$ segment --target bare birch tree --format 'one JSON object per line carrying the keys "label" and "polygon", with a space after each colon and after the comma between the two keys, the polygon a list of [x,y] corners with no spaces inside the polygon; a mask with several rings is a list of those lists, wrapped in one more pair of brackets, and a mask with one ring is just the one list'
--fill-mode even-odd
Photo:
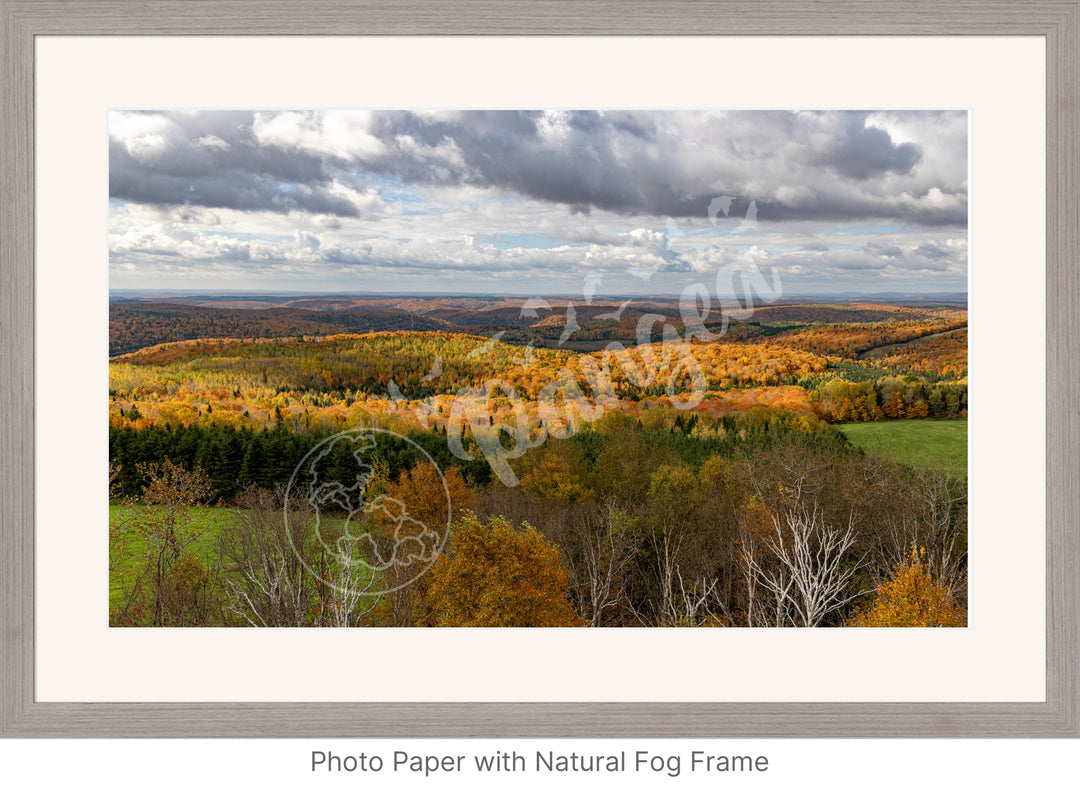
{"label": "bare birch tree", "polygon": [[[762,539],[760,546],[749,542],[744,546],[742,560],[751,602],[751,620],[771,614],[769,623],[774,626],[818,627],[827,616],[865,593],[853,590],[853,579],[865,556],[851,562],[846,557],[858,539],[852,519],[845,528],[826,526],[816,506],[809,510],[797,508],[786,510],[781,517],[773,517],[773,532]],[[761,595],[758,605],[753,604],[758,591]]]}
{"label": "bare birch tree", "polygon": [[967,551],[966,538],[966,516],[962,508],[967,498],[964,485],[943,472],[931,470],[913,470],[908,481],[908,494],[912,508],[890,518],[883,540],[881,556],[875,573],[880,582],[887,581],[896,570],[909,562],[913,551],[918,555],[926,572],[947,588],[951,598],[966,600]]}
{"label": "bare birch tree", "polygon": [[308,572],[303,555],[309,554],[312,535],[311,517],[292,510],[287,527],[281,508],[281,499],[265,489],[253,488],[239,496],[235,520],[219,536],[220,552],[227,576],[224,582],[229,595],[228,612],[250,625],[271,627],[302,626],[308,623],[315,598],[312,575]]}
{"label": "bare birch tree", "polygon": [[629,568],[638,551],[638,538],[630,532],[628,517],[611,500],[602,508],[584,519],[580,534],[576,540],[579,551],[573,566],[567,566],[571,574],[571,591],[575,596],[578,612],[584,616],[589,626],[604,626],[606,612],[625,604],[628,593]]}
{"label": "bare birch tree", "polygon": [[652,609],[661,625],[670,626],[700,625],[708,622],[725,623],[726,612],[719,598],[719,579],[710,575],[708,565],[689,529],[664,523],[658,532],[651,533],[648,537],[655,560],[658,594]]}

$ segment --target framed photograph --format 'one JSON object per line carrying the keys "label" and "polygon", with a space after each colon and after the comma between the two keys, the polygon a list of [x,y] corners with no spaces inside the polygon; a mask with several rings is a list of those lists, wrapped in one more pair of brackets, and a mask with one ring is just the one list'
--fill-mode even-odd
{"label": "framed photograph", "polygon": [[3,281],[2,736],[212,737],[1077,736],[1077,680],[1076,395],[1077,3],[830,4],[641,3],[367,2],[72,3],[0,1],[5,51],[0,275]]}

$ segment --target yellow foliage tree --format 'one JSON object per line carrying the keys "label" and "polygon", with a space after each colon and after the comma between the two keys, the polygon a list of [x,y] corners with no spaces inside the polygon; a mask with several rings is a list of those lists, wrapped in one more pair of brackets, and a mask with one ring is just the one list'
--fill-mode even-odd
{"label": "yellow foliage tree", "polygon": [[582,484],[585,470],[580,461],[570,461],[551,451],[545,451],[538,465],[528,474],[523,477],[521,483],[525,490],[547,497],[573,502],[593,497],[593,492]]}
{"label": "yellow foliage tree", "polygon": [[[429,533],[445,540],[452,517],[473,505],[474,496],[456,467],[449,468],[441,477],[435,465],[423,459],[411,469],[401,473],[396,482],[383,484],[380,488],[390,500],[400,504],[400,509],[413,521],[393,523],[387,513],[378,513],[376,521],[382,532],[376,543],[385,555],[391,554],[395,547],[420,532]],[[398,626],[415,624],[420,585],[418,578],[424,571],[428,557],[417,561],[392,567],[386,571],[384,585],[389,591],[378,608],[377,615],[382,623]]]}
{"label": "yellow foliage tree", "polygon": [[473,512],[467,512],[454,529],[451,540],[451,554],[440,557],[428,574],[423,600],[428,623],[435,626],[466,627],[538,627],[579,626],[584,623],[568,601],[569,574],[561,562],[559,551],[527,523],[515,530],[503,517],[494,517],[485,525]]}
{"label": "yellow foliage tree", "polygon": [[891,578],[878,586],[875,602],[867,609],[855,612],[847,625],[856,627],[966,627],[966,612],[951,596],[947,588],[941,583],[935,580],[923,564],[921,553],[913,549],[910,559],[896,568]]}

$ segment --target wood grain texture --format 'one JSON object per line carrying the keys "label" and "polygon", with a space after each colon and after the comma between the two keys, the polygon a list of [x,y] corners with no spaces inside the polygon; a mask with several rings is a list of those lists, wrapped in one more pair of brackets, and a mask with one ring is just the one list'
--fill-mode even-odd
{"label": "wood grain texture", "polygon": [[5,3],[14,15],[32,21],[36,31],[57,34],[182,34],[223,35],[270,34],[341,35],[466,35],[477,34],[564,35],[598,34],[615,35],[754,35],[905,34],[1044,33],[1060,19],[1067,3],[1006,0],[920,0],[898,3],[875,0],[817,0],[809,4],[782,0],[735,2],[719,0],[396,0],[187,0],[13,0]]}
{"label": "wood grain texture", "polygon": [[1047,549],[1047,703],[1076,734],[1080,732],[1080,633],[1080,463],[1080,256],[1080,64],[1080,6],[1071,3],[1062,20],[1047,35],[1047,326]]}
{"label": "wood grain texture", "polygon": [[[558,0],[524,3],[507,0],[374,2],[240,0],[0,1],[0,41],[3,47],[0,85],[0,571],[0,737],[591,737],[1080,737],[1080,631],[1080,544],[1077,535],[1080,507],[1080,270],[1077,259],[1080,218],[1080,102],[1080,13],[1077,2],[1023,2],[996,0],[898,3],[765,0],[759,2]],[[33,699],[33,137],[33,37],[52,34],[548,34],[794,34],[1027,34],[1047,37],[1047,631],[1047,702],[1030,704],[74,704],[37,703]]]}
{"label": "wood grain texture", "polygon": [[32,130],[33,92],[32,33],[29,27],[10,17],[6,7],[0,7],[0,42],[3,48],[0,81],[0,286],[0,490],[0,700],[0,736],[17,733],[20,720],[33,706],[33,357],[33,145]]}

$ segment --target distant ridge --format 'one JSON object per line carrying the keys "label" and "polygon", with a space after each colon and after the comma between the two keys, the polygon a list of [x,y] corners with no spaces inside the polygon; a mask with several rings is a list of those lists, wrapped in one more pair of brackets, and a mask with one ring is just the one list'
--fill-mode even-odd
{"label": "distant ridge", "polygon": [[[663,319],[647,324],[647,334],[661,337],[666,323],[681,331],[683,308],[678,297],[648,296],[626,299],[597,296],[589,303],[572,296],[553,296],[535,300],[502,296],[455,296],[307,294],[303,296],[221,292],[201,295],[124,296],[110,303],[110,357],[160,344],[201,339],[238,339],[310,336],[388,331],[448,331],[484,336],[500,335],[506,343],[596,351],[615,341],[632,344],[639,340],[641,319],[648,314]],[[737,318],[728,330],[718,301],[703,320],[710,330],[745,337],[773,334],[793,325],[888,321],[922,316],[927,312],[955,317],[966,313],[966,295],[961,293],[791,296],[779,302],[756,304],[752,313]]]}

